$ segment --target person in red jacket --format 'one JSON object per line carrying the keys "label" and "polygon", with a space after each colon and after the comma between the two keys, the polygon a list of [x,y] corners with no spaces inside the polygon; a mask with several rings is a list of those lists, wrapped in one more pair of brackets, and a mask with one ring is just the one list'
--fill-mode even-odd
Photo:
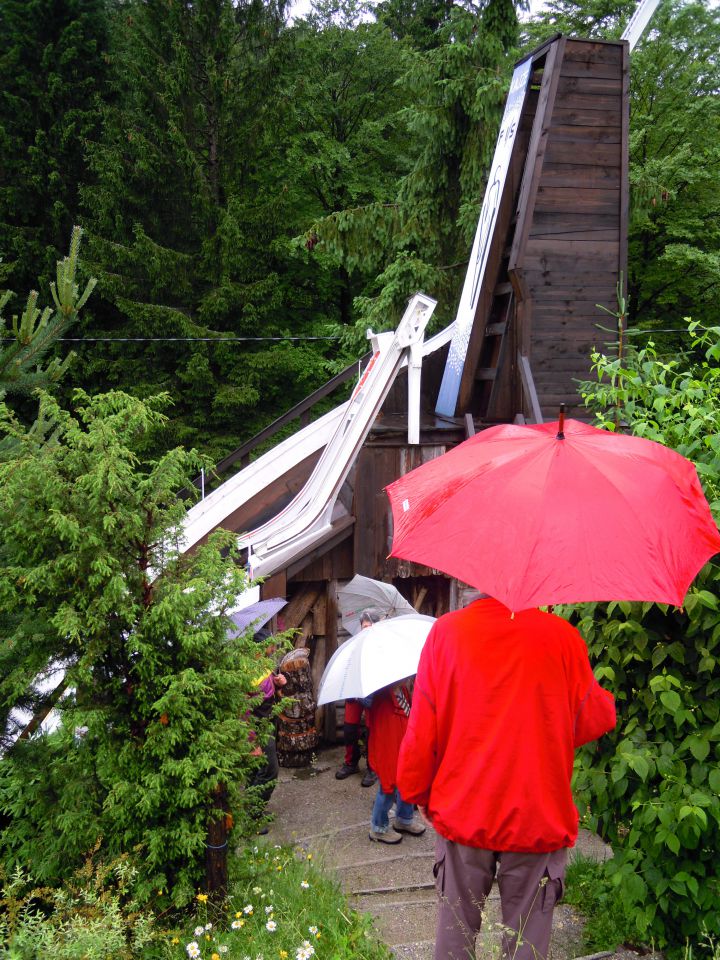
{"label": "person in red jacket", "polygon": [[556,615],[531,609],[514,614],[493,598],[482,598],[464,609],[440,617],[429,634],[420,659],[408,727],[399,753],[397,787],[405,801],[418,804],[437,833],[435,875],[439,900],[435,960],[465,960],[472,956],[486,898],[496,877],[501,899],[504,956],[517,960],[539,960],[548,954],[554,904],[562,893],[567,851],[576,842],[579,817],[570,791],[575,748],[615,728],[615,700],[594,679],[584,641],[576,629]]}
{"label": "person in red jacket", "polygon": [[[407,727],[411,706],[410,681],[396,683],[381,689],[362,701],[368,707],[369,745],[369,759],[380,780],[371,816],[371,829],[369,835],[371,841],[389,844],[401,843],[404,833],[419,837],[427,831],[425,825],[414,818],[414,807],[405,801],[397,788],[397,765],[400,747]],[[389,811],[395,803],[395,816],[390,826]]]}

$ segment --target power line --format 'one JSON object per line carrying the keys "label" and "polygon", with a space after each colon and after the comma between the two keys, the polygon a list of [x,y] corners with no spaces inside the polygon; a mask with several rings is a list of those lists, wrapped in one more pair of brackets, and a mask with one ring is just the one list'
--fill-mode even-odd
{"label": "power line", "polygon": [[[330,335],[326,336],[308,336],[304,337],[292,336],[262,337],[143,337],[81,337],[73,338],[67,337],[57,338],[57,342],[85,343],[100,342],[202,342],[214,343],[249,342],[279,342],[290,341],[299,342],[333,340],[341,339],[339,335]],[[1,338],[0,343],[15,342],[15,338]]]}

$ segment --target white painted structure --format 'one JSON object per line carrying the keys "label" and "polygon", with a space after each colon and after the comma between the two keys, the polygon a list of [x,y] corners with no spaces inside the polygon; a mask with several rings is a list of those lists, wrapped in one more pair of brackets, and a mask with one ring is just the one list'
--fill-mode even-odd
{"label": "white painted structure", "polygon": [[239,547],[248,549],[249,571],[252,577],[267,576],[339,533],[354,521],[338,498],[338,494],[373,423],[399,371],[408,365],[409,443],[419,443],[419,410],[422,357],[448,343],[452,330],[451,326],[426,344],[423,334],[437,303],[432,299],[418,292],[412,297],[396,331],[377,334],[367,333],[372,345],[372,355],[349,400],[317,421],[302,429],[251,464],[188,511],[184,531],[183,550],[189,549],[276,478],[322,448],[322,453],[306,484],[290,503],[268,522],[239,536]]}

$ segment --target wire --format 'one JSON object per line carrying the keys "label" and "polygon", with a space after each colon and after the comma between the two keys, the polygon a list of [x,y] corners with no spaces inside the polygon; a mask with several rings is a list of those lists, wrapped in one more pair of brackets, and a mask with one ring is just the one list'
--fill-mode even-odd
{"label": "wire", "polygon": [[290,341],[306,341],[337,340],[341,338],[337,335],[329,335],[327,336],[311,336],[307,337],[291,336],[261,337],[147,337],[143,338],[125,337],[94,337],[72,338],[58,338],[59,342],[187,342],[209,342],[216,343],[239,342]]}

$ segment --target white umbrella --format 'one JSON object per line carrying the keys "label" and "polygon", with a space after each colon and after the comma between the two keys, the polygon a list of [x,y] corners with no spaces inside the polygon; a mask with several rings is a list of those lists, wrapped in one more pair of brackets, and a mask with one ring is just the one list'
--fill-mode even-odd
{"label": "white umbrella", "polygon": [[377,690],[416,673],[421,651],[436,618],[417,614],[413,614],[380,621],[365,629],[341,645],[328,662],[319,685],[317,705],[350,698],[363,698]]}
{"label": "white umbrella", "polygon": [[338,591],[338,602],[343,624],[350,634],[355,634],[360,628],[360,615],[365,608],[375,608],[381,616],[390,617],[407,614],[414,614],[415,610],[393,585],[360,575],[355,575],[349,583]]}

